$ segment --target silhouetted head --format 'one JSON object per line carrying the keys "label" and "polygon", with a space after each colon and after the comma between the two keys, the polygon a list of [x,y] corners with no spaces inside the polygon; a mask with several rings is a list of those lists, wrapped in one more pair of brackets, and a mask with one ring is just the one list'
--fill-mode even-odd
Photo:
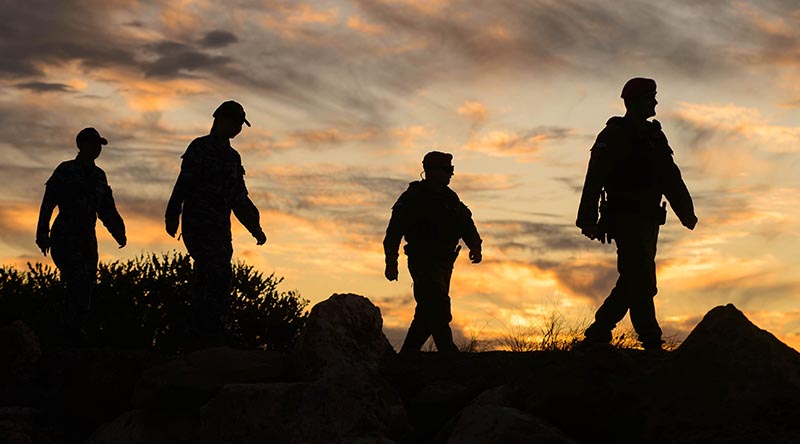
{"label": "silhouetted head", "polygon": [[248,127],[252,126],[246,118],[246,115],[242,105],[234,101],[227,101],[223,103],[214,111],[213,116],[215,118],[212,131],[227,138],[233,138],[241,132],[242,126],[245,123]]}
{"label": "silhouetted head", "polygon": [[657,104],[656,95],[656,83],[653,79],[643,78],[632,78],[625,83],[621,95],[624,101],[627,110],[626,115],[632,117],[640,119],[646,119],[656,115],[655,108]]}
{"label": "silhouetted head", "polygon": [[437,184],[443,185],[445,186],[449,184],[450,180],[454,173],[454,167],[452,164],[453,155],[449,153],[445,153],[436,151],[431,151],[426,154],[423,159],[423,168],[425,172],[425,179]]}
{"label": "silhouetted head", "polygon": [[102,149],[102,145],[107,145],[108,143],[107,139],[103,138],[95,128],[89,127],[81,130],[76,137],[76,144],[80,152],[79,156],[87,159],[94,160],[100,155]]}

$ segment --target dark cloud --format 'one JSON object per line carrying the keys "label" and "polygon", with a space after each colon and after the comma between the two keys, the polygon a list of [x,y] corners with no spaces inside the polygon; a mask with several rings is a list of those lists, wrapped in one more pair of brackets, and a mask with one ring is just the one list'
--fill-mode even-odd
{"label": "dark cloud", "polygon": [[587,250],[596,246],[585,239],[574,225],[568,224],[531,222],[522,220],[493,220],[484,222],[485,227],[482,231],[489,232],[501,250],[523,250],[533,254],[574,252]]}
{"label": "dark cloud", "polygon": [[614,286],[619,275],[615,266],[615,262],[613,258],[609,256],[609,260],[603,265],[591,264],[593,265],[577,265],[573,263],[560,263],[551,268],[555,273],[560,283],[576,294],[585,296],[599,305],[608,295],[610,291]]}
{"label": "dark cloud", "polygon": [[199,44],[205,48],[221,48],[230,45],[239,41],[236,35],[230,32],[222,30],[216,30],[208,32],[200,41]]}
{"label": "dark cloud", "polygon": [[183,76],[186,72],[206,70],[226,65],[233,60],[231,57],[209,55],[190,46],[182,43],[171,41],[163,41],[149,46],[149,50],[156,54],[157,59],[145,65],[144,72],[147,77],[160,77],[171,78]]}
{"label": "dark cloud", "polygon": [[15,86],[20,89],[24,89],[36,92],[72,92],[73,90],[71,86],[64,84],[60,83],[56,83],[42,82],[35,81],[33,82],[29,82],[16,84]]}
{"label": "dark cloud", "polygon": [[0,3],[0,16],[5,18],[0,29],[0,76],[15,77],[42,75],[42,66],[79,61],[85,68],[123,66],[131,67],[136,65],[135,51],[131,41],[113,30],[115,25],[109,22],[109,13],[116,6],[102,2],[87,3],[76,0],[53,2],[45,0],[8,1]]}
{"label": "dark cloud", "polygon": [[[106,68],[120,69],[152,77],[166,78],[186,76],[188,72],[219,69],[231,61],[231,57],[208,54],[193,46],[175,42],[162,42],[155,45],[144,41],[140,34],[130,33],[127,28],[147,29],[147,25],[141,21],[132,22],[122,27],[109,18],[127,12],[124,5],[102,2],[82,2],[75,0],[52,2],[41,0],[3,2],[0,6],[0,15],[14,19],[5,21],[0,30],[0,76],[16,78],[23,77],[37,77],[44,74],[42,67],[77,62],[85,69]],[[225,31],[210,31],[199,39],[199,44],[207,48],[222,47],[235,41],[235,35]],[[34,82],[27,82],[33,88],[47,88]]]}
{"label": "dark cloud", "polygon": [[[360,0],[359,5],[372,21],[393,30],[425,37],[430,55],[445,57],[452,69],[461,69],[460,63],[453,64],[453,59],[485,67],[496,66],[514,69],[531,69],[538,72],[568,67],[576,71],[602,76],[626,66],[632,71],[639,71],[644,62],[657,72],[669,72],[691,77],[728,75],[739,71],[741,59],[750,53],[765,54],[799,48],[795,39],[752,26],[752,18],[743,12],[741,3],[680,1],[664,3],[644,3],[633,0],[613,2],[586,2],[578,0],[554,1],[543,0],[527,2],[500,0],[487,3],[476,0],[451,3],[435,14],[425,14],[410,5],[400,2]],[[772,2],[768,8],[750,4],[751,9],[780,18],[789,16],[797,7]],[[755,42],[743,48],[730,42]],[[742,31],[753,34],[751,39],[742,39]],[[425,57],[429,63],[436,64],[430,57]]]}
{"label": "dark cloud", "polygon": [[[576,176],[574,177],[559,177],[553,178],[553,180],[564,185],[568,189],[574,194],[578,194],[582,193],[583,187],[583,178]],[[588,154],[587,156],[587,165],[588,163]]]}
{"label": "dark cloud", "polygon": [[[182,31],[178,42],[145,43],[142,30],[160,32],[159,27],[142,19],[116,24],[110,18],[136,12],[124,4],[67,0],[58,2],[17,0],[0,4],[2,16],[15,18],[0,25],[0,74],[16,78],[41,76],[44,65],[78,62],[83,68],[112,67],[159,79],[199,75],[252,91],[306,110],[332,123],[354,121],[387,128],[398,103],[423,88],[440,82],[485,77],[489,70],[536,76],[557,71],[602,78],[623,68],[638,73],[643,65],[650,71],[676,73],[692,78],[700,76],[723,76],[740,72],[742,62],[763,63],[793,59],[799,45],[796,32],[756,26],[758,14],[792,20],[790,3],[773,1],[746,6],[759,14],[745,13],[745,8],[726,2],[691,2],[687,0],[650,5],[634,0],[607,3],[572,0],[519,2],[510,0],[454,2],[435,14],[425,14],[403,2],[356,0],[356,4],[368,21],[386,30],[381,39],[366,39],[356,31],[343,26],[300,26],[287,19],[296,6],[289,2],[275,1],[256,6],[244,1],[208,6],[199,32]],[[220,13],[234,8],[242,11],[243,20],[234,35]],[[224,56],[204,51],[232,47]],[[276,25],[263,26],[267,15]],[[421,103],[432,99],[416,96]],[[249,36],[242,42],[236,34]]]}

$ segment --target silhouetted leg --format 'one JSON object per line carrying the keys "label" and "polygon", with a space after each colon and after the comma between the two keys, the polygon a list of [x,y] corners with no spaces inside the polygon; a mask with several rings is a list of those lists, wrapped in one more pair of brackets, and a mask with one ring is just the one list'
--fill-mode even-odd
{"label": "silhouetted leg", "polygon": [[452,317],[450,308],[449,287],[452,270],[452,262],[442,261],[421,260],[409,258],[409,269],[414,281],[414,294],[417,305],[414,322],[420,322],[433,337],[438,351],[443,352],[452,352],[457,350],[452,338],[452,332],[449,326]]}
{"label": "silhouetted leg", "polygon": [[586,339],[592,342],[609,343],[612,338],[612,332],[618,322],[622,320],[627,312],[629,307],[628,303],[629,299],[625,289],[624,280],[620,276],[616,285],[604,302],[597,310],[594,323],[589,326],[585,332]]}
{"label": "silhouetted leg", "polygon": [[225,341],[225,317],[231,300],[232,274],[231,266],[232,248],[230,241],[210,236],[199,238],[192,236],[184,236],[184,240],[190,255],[194,260],[194,272],[195,280],[190,307],[188,311],[187,320],[188,333],[194,342],[194,347],[205,347],[223,345]]}
{"label": "silhouetted leg", "polygon": [[419,308],[415,312],[415,317],[412,321],[400,351],[401,354],[407,354],[419,352],[431,333],[427,327],[425,322],[420,319],[417,319],[418,315]]}
{"label": "silhouetted leg", "polygon": [[92,294],[96,279],[96,272],[98,260],[96,242],[95,238],[87,239],[70,238],[70,239],[54,241],[51,251],[53,260],[60,272],[64,291],[63,296],[64,311],[63,324],[67,340],[76,343],[85,343],[88,338],[87,331],[91,305]]}
{"label": "silhouetted leg", "polygon": [[631,288],[630,315],[633,326],[640,340],[646,348],[653,346],[661,347],[662,331],[656,318],[654,300],[657,290],[656,265],[655,261],[658,230],[658,226],[645,226],[640,227],[638,242],[631,253],[632,260],[636,265],[630,265],[633,270],[631,280]]}
{"label": "silhouetted leg", "polygon": [[661,344],[661,330],[656,319],[653,298],[657,292],[655,260],[658,225],[643,223],[629,223],[621,226],[616,233],[619,278],[615,287],[596,313],[594,322],[587,330],[585,334],[588,340],[599,342],[607,342],[611,340],[611,331],[630,308],[631,322],[641,341],[646,345]]}

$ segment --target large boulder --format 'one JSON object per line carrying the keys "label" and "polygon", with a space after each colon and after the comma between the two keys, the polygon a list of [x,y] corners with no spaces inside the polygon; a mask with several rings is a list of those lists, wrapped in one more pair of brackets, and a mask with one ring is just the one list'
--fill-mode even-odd
{"label": "large boulder", "polygon": [[298,340],[293,352],[293,360],[297,374],[306,380],[338,375],[351,375],[355,372],[376,372],[383,356],[394,353],[388,340],[382,332],[382,319],[380,310],[365,297],[353,294],[334,294],[330,298],[315,305],[310,312],[305,329]]}
{"label": "large boulder", "polygon": [[217,394],[225,384],[284,381],[290,379],[290,366],[289,357],[284,353],[275,351],[239,350],[226,347],[219,347],[199,351],[183,356],[171,359],[160,365],[147,369],[137,383],[132,398],[133,406],[137,408],[167,408],[200,406]]}
{"label": "large boulder", "polygon": [[144,369],[163,359],[161,356],[142,350],[97,349],[96,348],[54,350],[43,355],[41,362],[39,387],[42,392],[41,409],[42,415],[52,428],[55,441],[68,443],[73,442],[80,442],[88,436],[100,425],[114,419],[122,413],[131,409],[131,394]]}
{"label": "large boulder", "polygon": [[[171,360],[164,365],[147,372],[140,382],[134,397],[135,404],[142,408],[130,411],[98,430],[89,442],[95,444],[132,444],[250,442],[291,443],[391,443],[405,434],[408,422],[402,402],[395,392],[381,377],[378,370],[381,359],[393,350],[382,332],[381,311],[364,297],[349,294],[335,295],[314,307],[292,356],[293,367],[303,382],[289,381],[280,357],[259,352],[240,352],[218,349]],[[232,368],[225,368],[231,361],[240,363]]]}
{"label": "large boulder", "polygon": [[535,417],[512,406],[514,389],[509,386],[503,386],[485,391],[454,417],[438,434],[434,442],[444,444],[521,444],[526,443],[549,444],[575,444],[576,442],[565,435],[542,419]]}
{"label": "large boulder", "polygon": [[7,385],[15,385],[29,383],[35,378],[37,365],[42,354],[39,340],[33,330],[22,321],[18,320],[6,325],[0,326],[0,384]]}
{"label": "large boulder", "polygon": [[711,309],[673,355],[652,377],[654,408],[648,424],[649,439],[653,442],[705,442],[713,437],[751,442],[800,442],[800,423],[796,422],[800,414],[800,353],[787,346],[770,333],[757,327],[732,304]]}
{"label": "large boulder", "polygon": [[352,392],[337,385],[317,382],[298,382],[300,383],[234,384],[225,386],[219,394],[197,410],[158,411],[141,409],[125,413],[113,422],[99,429],[87,444],[203,444],[255,442],[284,443],[347,443],[358,442],[389,443],[394,442],[386,435],[392,433],[375,413],[373,403],[366,403]]}
{"label": "large boulder", "polygon": [[39,422],[39,412],[37,409],[21,407],[0,407],[0,442],[6,444],[51,444],[52,442],[48,437],[41,429]]}

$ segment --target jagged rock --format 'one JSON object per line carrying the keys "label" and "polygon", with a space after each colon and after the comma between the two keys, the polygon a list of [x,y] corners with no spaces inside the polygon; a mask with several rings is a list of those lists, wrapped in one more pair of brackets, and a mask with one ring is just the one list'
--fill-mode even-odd
{"label": "jagged rock", "polygon": [[352,294],[334,294],[330,298],[315,305],[311,310],[306,326],[297,343],[293,352],[293,360],[297,372],[303,379],[310,380],[322,377],[365,371],[376,372],[381,359],[394,351],[382,331],[382,320],[380,309],[374,305],[365,297]]}
{"label": "jagged rock", "polygon": [[386,434],[391,432],[376,414],[373,403],[368,403],[349,389],[333,384],[317,382],[301,382],[297,383],[239,384],[226,385],[219,394],[198,410],[156,413],[152,410],[137,410],[126,413],[110,424],[99,429],[87,444],[213,444],[226,442],[314,443],[393,442]]}
{"label": "jagged rock", "polygon": [[7,444],[51,444],[52,442],[45,434],[38,430],[37,423],[37,418],[40,412],[36,409],[24,407],[0,407],[0,442]]}
{"label": "jagged rock", "polygon": [[[770,333],[755,326],[732,304],[711,309],[673,355],[653,376],[654,385],[653,396],[655,407],[648,424],[649,439],[654,442],[707,442],[711,437],[727,442],[800,442],[800,424],[796,421],[800,410],[800,353],[785,345]],[[748,441],[753,435],[759,438]]]}
{"label": "jagged rock", "polygon": [[45,354],[41,361],[40,381],[42,392],[41,411],[52,425],[55,442],[80,442],[100,425],[117,417],[122,413],[131,409],[131,394],[144,369],[161,360],[160,356],[141,350],[97,349],[86,348],[54,350]]}
{"label": "jagged rock", "polygon": [[39,340],[33,330],[22,321],[18,320],[8,325],[0,325],[0,384],[15,385],[28,383],[35,377],[37,365],[42,354]]}
{"label": "jagged rock", "polygon": [[459,444],[513,444],[517,443],[558,444],[574,444],[577,443],[546,422],[511,406],[513,394],[513,389],[509,386],[503,386],[488,390],[481,394],[451,420],[436,437],[434,442],[438,443]]}
{"label": "jagged rock", "polygon": [[137,408],[153,407],[158,408],[187,407],[201,405],[213,397],[225,384],[281,381],[289,379],[290,369],[289,357],[284,353],[272,351],[238,350],[226,347],[219,347],[200,351],[183,356],[171,359],[164,363],[146,370],[136,385],[132,398],[133,406]]}
{"label": "jagged rock", "polygon": [[[382,320],[379,309],[363,296],[335,295],[314,307],[292,357],[296,368],[306,382],[251,383],[287,376],[283,362],[273,354],[216,349],[169,361],[165,365],[149,370],[141,380],[134,398],[136,405],[149,408],[130,411],[98,430],[89,442],[96,444],[130,444],[252,442],[288,443],[334,443],[373,442],[391,444],[393,438],[403,436],[407,427],[407,418],[402,402],[393,389],[379,376],[378,363],[392,349],[382,332]],[[192,401],[176,409],[161,409],[172,397]],[[225,369],[231,353],[242,365],[232,369]],[[249,383],[230,384],[237,380]]]}

